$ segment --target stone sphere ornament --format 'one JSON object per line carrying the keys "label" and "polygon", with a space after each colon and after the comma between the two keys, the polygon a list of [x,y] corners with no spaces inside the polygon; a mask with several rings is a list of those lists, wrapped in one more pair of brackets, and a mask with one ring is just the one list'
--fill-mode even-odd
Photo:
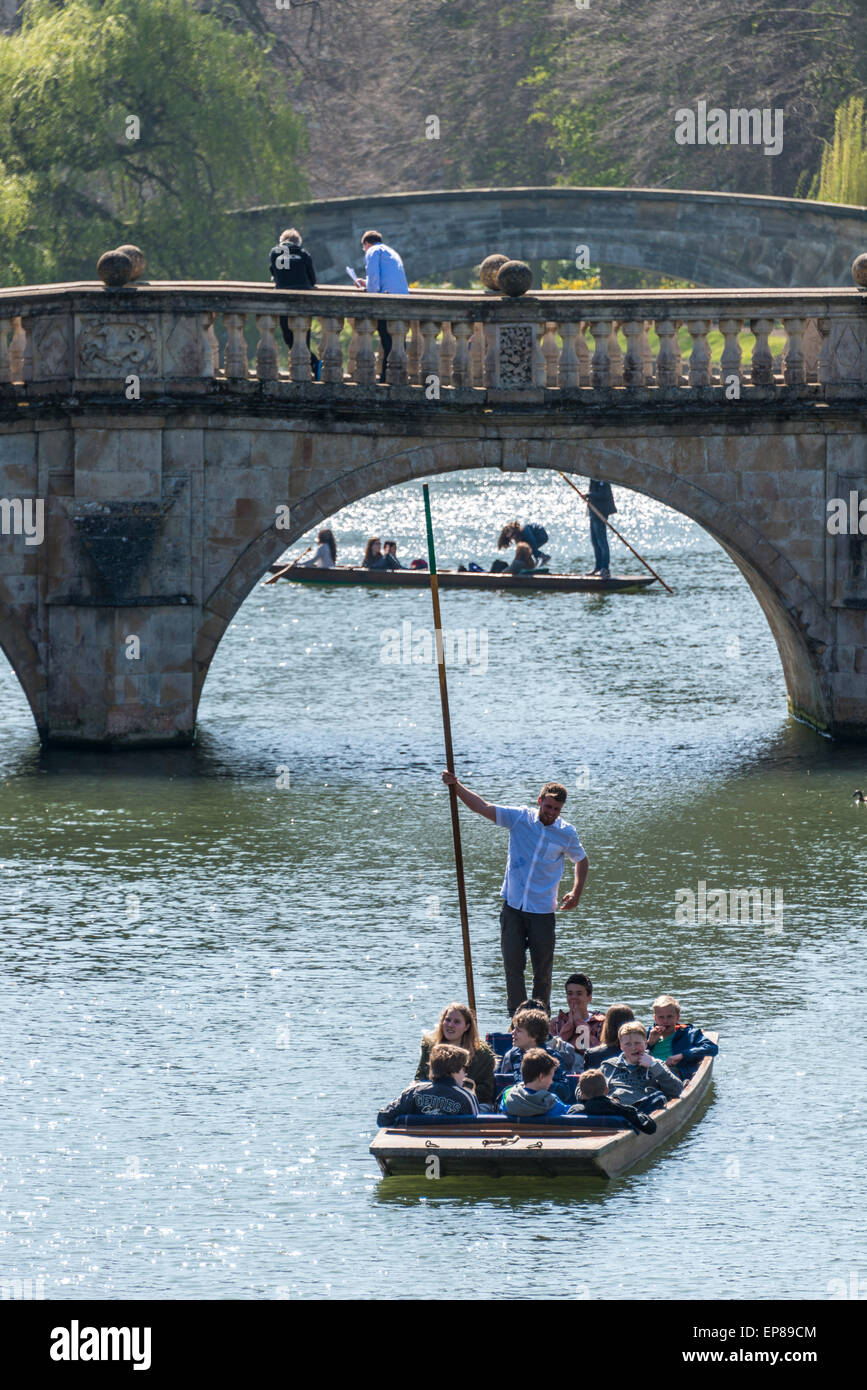
{"label": "stone sphere ornament", "polygon": [[479,279],[485,288],[492,291],[498,291],[496,276],[501,266],[509,262],[509,257],[498,252],[485,258],[479,268]]}
{"label": "stone sphere ornament", "polygon": [[132,272],[131,279],[134,281],[138,280],[144,272],[147,266],[147,262],[144,254],[139,247],[131,244],[125,244],[117,248],[117,251],[128,256],[132,263]]}
{"label": "stone sphere ornament", "polygon": [[100,257],[96,267],[98,276],[103,282],[106,287],[117,288],[125,286],[131,279],[133,275],[133,261],[126,253],[119,250],[113,250],[105,253]]}
{"label": "stone sphere ornament", "polygon": [[851,271],[854,282],[862,289],[867,288],[867,253],[861,253],[853,260]]}
{"label": "stone sphere ornament", "polygon": [[503,294],[513,297],[518,297],[526,293],[532,285],[532,272],[530,267],[527,263],[515,260],[511,260],[500,266],[496,276],[497,287]]}

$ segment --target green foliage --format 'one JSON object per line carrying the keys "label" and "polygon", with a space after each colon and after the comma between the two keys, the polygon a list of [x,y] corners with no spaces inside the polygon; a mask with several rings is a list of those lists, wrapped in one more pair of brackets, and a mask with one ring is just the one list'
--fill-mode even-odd
{"label": "green foliage", "polygon": [[555,155],[559,168],[555,179],[559,184],[592,186],[618,186],[628,182],[627,164],[615,156],[605,138],[606,111],[604,100],[588,104],[568,99],[556,85],[550,73],[538,67],[523,83],[536,93],[536,105],[529,122],[545,129],[547,148]]}
{"label": "green foliage", "polygon": [[226,29],[218,17],[201,13],[185,0],[27,0],[20,32],[0,39],[0,280],[8,284],[94,276],[94,264],[103,251],[128,240],[143,246],[153,278],[261,277],[261,267],[248,266],[235,251],[227,210],[257,202],[296,202],[305,193],[299,162],[304,150],[304,132],[286,97],[286,81],[261,54],[253,37]]}
{"label": "green foliage", "polygon": [[862,206],[867,205],[867,115],[864,98],[853,96],[836,111],[833,141],[824,150],[819,174],[814,178],[810,191],[810,197],[825,201]]}

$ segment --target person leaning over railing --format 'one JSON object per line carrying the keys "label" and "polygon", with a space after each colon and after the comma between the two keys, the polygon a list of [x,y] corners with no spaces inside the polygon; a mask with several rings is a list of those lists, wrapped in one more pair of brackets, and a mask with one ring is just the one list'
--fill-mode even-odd
{"label": "person leaning over railing", "polygon": [[[371,293],[392,294],[409,294],[409,288],[402,259],[394,249],[386,245],[379,231],[369,230],[364,233],[361,243],[365,253],[366,278],[356,278],[356,286]],[[376,324],[382,347],[382,358],[380,382],[386,382],[386,368],[393,341],[385,319],[379,319]]]}
{"label": "person leaning over railing", "polygon": [[[308,252],[302,248],[302,236],[294,227],[282,231],[278,244],[270,250],[270,273],[276,288],[310,290],[316,287],[316,275],[312,259]],[[288,325],[288,316],[280,316],[279,321],[284,340],[291,352],[295,336]],[[311,332],[308,328],[306,335],[306,343],[309,350],[312,376],[317,379],[320,367],[320,360],[310,347]]]}

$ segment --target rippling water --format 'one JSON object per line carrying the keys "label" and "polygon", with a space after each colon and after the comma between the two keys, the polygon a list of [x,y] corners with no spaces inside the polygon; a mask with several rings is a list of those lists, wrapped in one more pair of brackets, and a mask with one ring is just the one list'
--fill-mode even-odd
{"label": "rippling water", "polygon": [[[680,995],[688,1017],[723,1034],[713,1093],[699,1122],[642,1167],[614,1182],[381,1179],[368,1150],[375,1111],[413,1078],[419,1035],[450,999],[464,994],[436,672],[432,665],[382,662],[408,630],[420,648],[431,618],[428,593],[320,592],[286,584],[254,590],[219,649],[205,689],[196,748],[149,754],[40,753],[24,698],[8,666],[0,673],[3,960],[1,1281],[28,1280],[48,1298],[501,1297],[636,1296],[635,1269],[651,1270],[658,1296],[827,1298],[829,1281],[862,1269],[864,1081],[845,1055],[849,1028],[861,1024],[867,812],[850,804],[853,787],[867,784],[867,749],[829,743],[788,719],[779,658],[763,616],[733,564],[699,528],[650,500],[618,490],[618,523],[677,591],[617,596],[443,594],[444,626],[471,634],[473,664],[451,667],[449,678],[457,770],[490,799],[532,803],[543,779],[561,778],[593,868],[580,910],[559,919],[555,982],[575,968],[590,972],[599,1005],[626,999],[642,1018],[661,989]],[[492,559],[494,533],[513,514],[548,526],[553,568],[591,567],[580,503],[556,478],[467,474],[431,483],[440,563]],[[497,918],[506,836],[488,823],[461,812],[481,1025],[505,1025]],[[369,499],[332,518],[343,560],[358,560],[366,534],[395,535],[404,559],[424,552],[420,485],[412,484]],[[783,931],[761,924],[687,926],[675,922],[675,891],[705,882],[709,889],[760,886],[784,892]]]}

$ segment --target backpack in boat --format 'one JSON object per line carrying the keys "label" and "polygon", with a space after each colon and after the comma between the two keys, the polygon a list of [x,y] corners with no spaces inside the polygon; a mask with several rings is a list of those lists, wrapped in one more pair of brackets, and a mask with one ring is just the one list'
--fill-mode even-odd
{"label": "backpack in boat", "polygon": [[429,567],[427,561],[422,558],[416,558],[411,561],[410,568],[414,570],[427,570]]}

